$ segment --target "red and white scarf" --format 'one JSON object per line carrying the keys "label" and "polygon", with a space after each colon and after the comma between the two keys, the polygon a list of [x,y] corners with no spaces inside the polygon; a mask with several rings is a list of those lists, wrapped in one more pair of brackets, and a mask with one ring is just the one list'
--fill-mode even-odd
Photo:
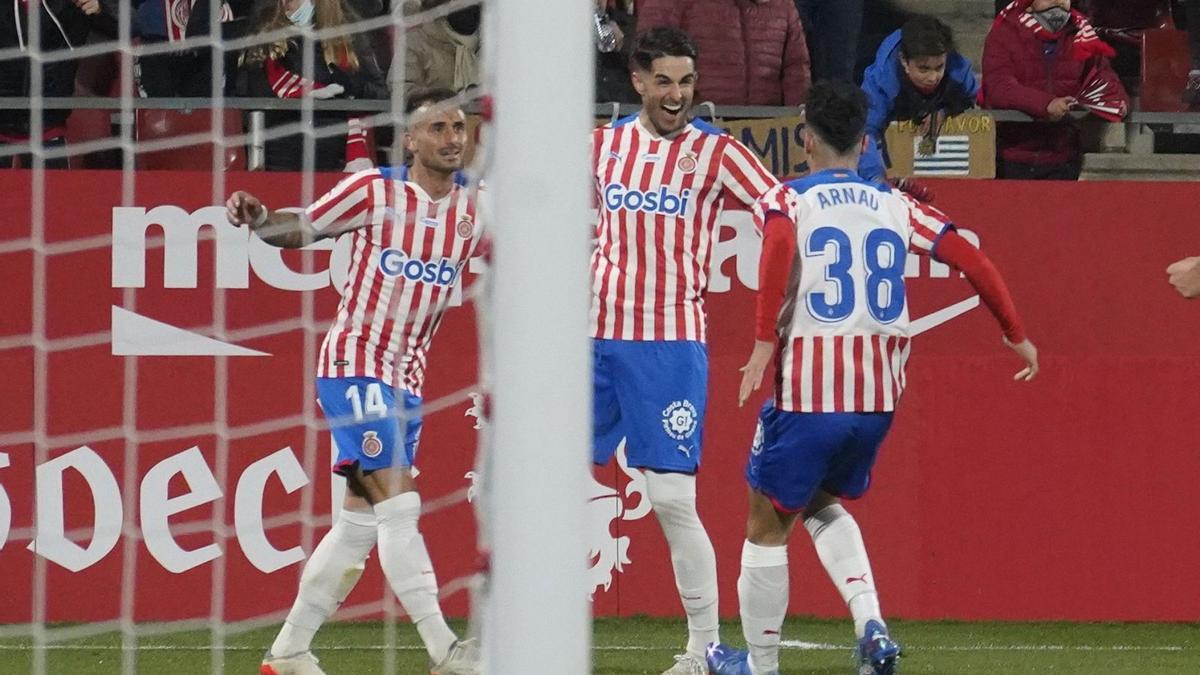
{"label": "red and white scarf", "polygon": [[1068,56],[1074,60],[1083,61],[1095,56],[1102,56],[1108,58],[1115,56],[1115,50],[1099,37],[1085,15],[1077,10],[1071,9],[1069,24],[1058,32],[1052,32],[1043,27],[1032,14],[1028,11],[1034,0],[1014,0],[998,14],[993,25],[994,27],[1010,19],[1031,32],[1042,41],[1049,42],[1057,41],[1072,25],[1076,30],[1069,40]]}
{"label": "red and white scarf", "polygon": [[[318,99],[329,97],[318,92],[325,91],[341,93],[341,86],[329,90],[330,85],[305,78],[293,72],[271,57],[265,61],[265,69],[269,85],[278,98],[300,99],[308,92]],[[360,117],[351,115],[347,117],[348,128],[345,149],[345,161],[348,166],[357,160],[369,161],[369,151],[367,130]]]}

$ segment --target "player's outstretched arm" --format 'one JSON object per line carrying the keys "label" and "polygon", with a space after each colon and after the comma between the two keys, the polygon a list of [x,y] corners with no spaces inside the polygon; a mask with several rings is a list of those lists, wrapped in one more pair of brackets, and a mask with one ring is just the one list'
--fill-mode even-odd
{"label": "player's outstretched arm", "polygon": [[300,248],[313,242],[317,238],[316,233],[301,216],[295,213],[272,211],[257,198],[245,191],[235,191],[226,202],[228,220],[235,225],[248,225],[264,241],[273,246],[284,248]]}
{"label": "player's outstretched arm", "polygon": [[1004,333],[1004,341],[1027,365],[1013,377],[1018,381],[1030,381],[1037,375],[1039,369],[1037,349],[1027,337],[1006,285],[992,262],[979,250],[951,229],[945,233],[937,243],[934,254],[941,261],[963,272],[982,300],[999,323]]}

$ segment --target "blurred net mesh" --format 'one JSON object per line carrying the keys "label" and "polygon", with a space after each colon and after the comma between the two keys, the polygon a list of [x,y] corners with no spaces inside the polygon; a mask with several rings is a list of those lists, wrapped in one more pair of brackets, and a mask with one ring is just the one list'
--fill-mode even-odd
{"label": "blurred net mesh", "polygon": [[[121,532],[104,532],[88,518],[68,518],[64,538],[86,548],[100,538],[120,537],[104,561],[110,571],[82,570],[98,585],[120,585],[117,599],[77,612],[57,584],[62,571],[38,552],[41,482],[30,489],[39,506],[12,504],[13,486],[0,495],[10,527],[0,545],[6,560],[28,557],[28,582],[14,584],[0,638],[26,637],[32,642],[32,673],[55,672],[53,649],[85,637],[119,632],[121,672],[139,672],[139,648],[149,637],[185,631],[207,631],[213,672],[224,672],[227,641],[236,634],[281,623],[292,601],[302,564],[293,564],[269,575],[264,583],[277,587],[259,613],[230,612],[233,574],[229,561],[238,551],[233,505],[238,477],[231,468],[252,461],[237,456],[247,439],[285,435],[308,480],[292,497],[299,509],[264,516],[265,533],[280,532],[308,555],[331,520],[327,466],[328,424],[317,406],[313,379],[320,342],[329,326],[328,287],[301,291],[295,313],[260,321],[231,320],[231,310],[262,286],[233,291],[216,282],[206,289],[206,271],[190,297],[209,296],[211,319],[186,326],[192,332],[232,344],[292,335],[299,350],[283,356],[297,363],[302,389],[296,405],[281,415],[245,422],[230,409],[231,388],[245,385],[245,376],[231,376],[231,356],[211,357],[211,414],[203,419],[171,424],[143,415],[145,381],[165,372],[156,356],[117,356],[112,330],[73,332],[50,328],[56,271],[81,255],[104,254],[118,245],[115,225],[105,233],[84,228],[77,237],[62,220],[58,202],[71,197],[56,190],[51,162],[100,152],[119,153],[120,169],[109,176],[111,207],[154,208],[142,199],[143,159],[152,153],[189,147],[211,151],[207,181],[194,181],[191,173],[180,173],[177,190],[194,202],[219,206],[248,174],[229,175],[228,150],[241,149],[251,165],[265,141],[300,134],[303,149],[300,170],[287,178],[299,207],[312,203],[334,181],[314,171],[317,139],[346,136],[350,124],[313,125],[314,110],[347,110],[380,138],[393,137],[391,148],[379,148],[371,160],[398,165],[403,162],[405,42],[407,30],[481,3],[477,0],[455,0],[430,8],[399,0],[384,14],[326,28],[292,27],[225,39],[220,31],[145,45],[134,37],[132,0],[116,4],[118,38],[51,50],[41,44],[43,12],[28,12],[23,45],[0,50],[0,60],[29,58],[29,140],[0,144],[0,163],[27,155],[28,214],[13,217],[25,225],[0,230],[0,259],[21,259],[30,292],[28,330],[0,330],[0,358],[29,361],[31,388],[13,394],[28,397],[29,428],[0,427],[0,465],[10,481],[34,482],[34,472],[11,475],[19,467],[38,468],[74,449],[95,447],[111,466],[120,491]],[[227,55],[289,37],[307,41],[366,32],[389,37],[388,100],[318,99],[311,95],[315,64],[314,49],[303,49],[302,96],[276,102],[300,113],[299,122],[264,128],[253,106],[226,95]],[[146,450],[166,444],[178,450],[193,444],[208,465],[220,493],[208,518],[174,518],[168,533],[188,551],[211,542],[221,553],[205,564],[208,589],[160,587],[162,593],[208,594],[206,611],[167,620],[146,619],[147,578],[163,579],[143,550],[146,536],[138,504],[148,464]],[[44,143],[44,109],[87,107],[84,103],[43,96],[42,64],[107,54],[116,56],[118,98],[101,102],[113,116],[114,135],[57,146]],[[209,129],[146,140],[138,132],[138,109],[181,109],[178,100],[141,98],[135,69],[139,57],[188,50],[212,51],[209,100],[188,100],[189,114],[210,116]],[[82,383],[98,397],[120,400],[120,417],[101,425],[61,432],[52,400],[64,385],[58,358],[113,358],[115,381]],[[384,629],[378,645],[381,672],[395,672],[396,622],[403,615],[381,575],[363,578],[375,587],[352,596],[331,620],[383,617]],[[483,407],[479,373],[422,403],[427,426],[447,419],[463,425],[464,410],[479,417]],[[424,496],[426,516],[446,510],[467,510],[468,486]],[[113,312],[136,313],[146,301],[145,288],[113,286]],[[319,274],[328,246],[289,257],[293,270],[306,275]],[[450,575],[438,570],[442,597],[466,593],[473,574]],[[201,256],[220,253],[219,223],[198,233]],[[165,256],[170,237],[145,231],[147,257]],[[483,285],[464,275],[462,305],[481,304]],[[473,191],[485,172],[485,153],[477,150],[467,173]],[[476,111],[487,84],[460,95],[456,101]],[[68,477],[62,494],[47,499],[88,499]],[[209,26],[222,24],[222,4],[208,3]],[[242,111],[241,128],[229,128],[224,119],[229,110]],[[459,324],[482,332],[487,316]],[[459,545],[474,549],[475,541],[460,533]],[[449,315],[476,310],[451,307]],[[119,506],[97,503],[95,512]],[[429,379],[438,380],[436,361]]]}

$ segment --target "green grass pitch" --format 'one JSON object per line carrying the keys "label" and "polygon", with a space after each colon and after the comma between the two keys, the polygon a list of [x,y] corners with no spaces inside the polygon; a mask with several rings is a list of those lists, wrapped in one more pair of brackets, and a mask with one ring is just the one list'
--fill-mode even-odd
{"label": "green grass pitch", "polygon": [[[893,620],[890,625],[893,634],[906,648],[900,673],[939,675],[978,674],[998,675],[1030,673],[1132,675],[1168,673],[1200,673],[1200,624],[1114,624],[917,622]],[[683,620],[633,619],[597,619],[594,628],[593,672],[599,675],[659,674],[670,665],[684,638]],[[791,618],[784,628],[785,647],[781,659],[783,674],[853,674],[850,658],[851,628],[848,620],[837,621]],[[383,630],[380,623],[338,623],[327,626],[317,637],[314,648],[329,675],[363,675],[384,672]],[[211,673],[207,631],[144,637],[138,653],[138,673],[181,675]],[[53,646],[48,654],[48,671],[57,675],[120,673],[121,662],[120,635],[103,635]],[[229,637],[224,672],[255,674],[262,652],[274,637],[273,627]],[[426,658],[413,628],[406,623],[398,624],[395,673],[427,673]],[[33,659],[28,638],[0,639],[0,674],[28,673]],[[742,644],[739,627],[730,621],[723,625],[723,636],[733,643]],[[574,675],[530,672],[526,675]]]}

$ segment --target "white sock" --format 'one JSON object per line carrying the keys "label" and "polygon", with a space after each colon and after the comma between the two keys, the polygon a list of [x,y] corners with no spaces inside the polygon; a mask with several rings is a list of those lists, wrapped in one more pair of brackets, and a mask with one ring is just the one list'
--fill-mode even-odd
{"label": "white sock", "polygon": [[779,670],[779,649],[782,623],[786,614],[789,589],[787,546],[768,547],[760,546],[745,540],[743,547],[741,562],[741,574],[738,581],[739,604],[744,636],[748,645],[750,671],[756,675],[774,673]]}
{"label": "white sock", "polygon": [[379,524],[378,535],[380,561],[389,584],[406,612],[415,624],[430,657],[436,665],[443,660],[457,637],[445,622],[437,597],[437,582],[424,540],[418,529],[421,500],[417,492],[406,492],[380,502],[373,507]]}
{"label": "white sock", "polygon": [[689,636],[686,652],[703,661],[707,645],[719,641],[718,596],[715,554],[710,540],[696,512],[695,477],[683,474],[661,474],[647,472],[647,492],[669,547],[678,591],[688,619]]}
{"label": "white sock", "polygon": [[833,504],[803,521],[810,534],[819,557],[829,576],[847,604],[854,620],[856,637],[863,637],[867,621],[874,620],[885,626],[882,618],[874,579],[860,529],[852,516],[839,504]]}
{"label": "white sock", "polygon": [[316,547],[304,566],[296,599],[270,651],[273,656],[286,656],[309,651],[314,635],[345,598],[362,574],[365,560],[376,542],[376,522],[374,514],[342,510],[337,521]]}

